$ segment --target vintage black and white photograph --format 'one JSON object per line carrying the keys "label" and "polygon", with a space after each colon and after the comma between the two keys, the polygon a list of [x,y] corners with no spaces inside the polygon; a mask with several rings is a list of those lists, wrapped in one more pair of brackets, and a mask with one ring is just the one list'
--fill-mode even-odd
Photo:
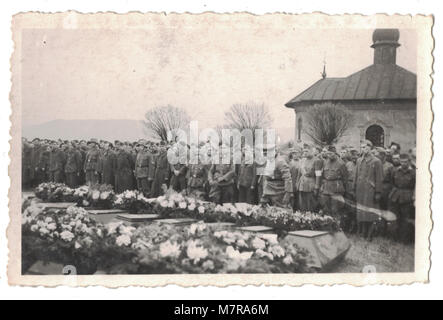
{"label": "vintage black and white photograph", "polygon": [[[29,283],[54,284],[52,276],[88,276],[89,285],[97,279],[118,283],[120,275],[150,276],[143,285],[159,276],[160,283],[198,283],[192,275],[208,276],[210,284],[267,283],[267,274],[279,275],[275,283],[328,283],[360,284],[383,277],[384,284],[426,280],[429,265],[428,242],[430,220],[429,131],[431,115],[429,104],[430,27],[433,20],[423,17],[370,16],[345,18],[319,15],[215,15],[109,14],[85,15],[71,12],[60,14],[22,14],[14,17],[13,28],[16,51],[13,58],[13,146],[11,176],[18,196],[10,195],[16,209],[14,235],[20,242],[12,244],[17,283],[26,278]],[[225,283],[214,275],[224,275]]]}

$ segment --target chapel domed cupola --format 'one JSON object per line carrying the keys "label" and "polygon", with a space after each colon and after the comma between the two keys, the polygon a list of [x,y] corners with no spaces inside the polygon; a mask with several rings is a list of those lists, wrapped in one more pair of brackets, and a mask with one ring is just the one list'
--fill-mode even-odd
{"label": "chapel domed cupola", "polygon": [[396,64],[396,50],[400,45],[398,41],[400,37],[400,33],[398,29],[376,29],[373,34],[373,45],[370,47],[374,48],[374,64]]}

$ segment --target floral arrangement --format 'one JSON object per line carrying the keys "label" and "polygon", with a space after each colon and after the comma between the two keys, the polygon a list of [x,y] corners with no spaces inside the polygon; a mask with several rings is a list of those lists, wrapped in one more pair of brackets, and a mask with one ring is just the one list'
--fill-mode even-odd
{"label": "floral arrangement", "polygon": [[113,206],[120,209],[129,211],[134,214],[143,212],[150,208],[151,208],[152,201],[144,196],[143,193],[136,190],[127,190],[122,193],[115,196],[113,202]]}
{"label": "floral arrangement", "polygon": [[75,189],[74,192],[74,199],[76,200],[77,204],[77,206],[83,207],[87,207],[90,206],[89,195],[90,190],[89,186],[82,186],[80,187]]}
{"label": "floral arrangement", "polygon": [[237,224],[239,226],[262,225],[274,228],[279,233],[301,230],[327,231],[334,232],[340,230],[340,224],[338,220],[332,217],[309,212],[294,212],[290,209],[281,208],[275,207],[251,205],[243,203],[217,205],[213,203],[202,201],[192,198],[187,197],[180,193],[168,192],[166,195],[158,198],[153,202],[149,203],[150,209],[152,213],[158,214],[164,218],[180,218],[185,217],[192,218],[206,222],[228,222]]}
{"label": "floral arrangement", "polygon": [[202,222],[190,226],[178,228],[165,225],[153,224],[137,229],[133,235],[133,241],[132,248],[138,250],[138,255],[134,262],[139,266],[139,273],[247,273],[293,273],[306,271],[306,253],[291,245],[280,244],[277,239],[277,235],[253,234],[239,232],[217,231]]}
{"label": "floral arrangement", "polygon": [[75,266],[78,274],[92,274],[99,270],[112,274],[188,273],[227,273],[306,272],[306,253],[292,245],[278,242],[277,235],[253,234],[238,232],[220,231],[203,223],[199,223],[184,227],[175,227],[156,223],[136,228],[128,226],[121,222],[108,224],[106,227],[90,219],[84,208],[70,207],[66,210],[47,210],[32,202],[23,212],[22,235],[23,273],[37,260]]}
{"label": "floral arrangement", "polygon": [[40,199],[44,201],[53,202],[70,202],[74,200],[74,190],[70,188],[66,185],[61,183],[47,182],[49,183],[43,183],[36,187],[34,191],[36,196]]}
{"label": "floral arrangement", "polygon": [[101,184],[103,185],[97,185],[91,186],[88,195],[88,199],[92,207],[98,208],[109,209],[113,207],[114,202],[115,194],[111,185]]}
{"label": "floral arrangement", "polygon": [[66,211],[54,210],[46,210],[38,207],[38,204],[33,204],[24,211],[22,217],[22,252],[23,260],[30,261],[23,264],[29,267],[32,262],[36,260],[41,260],[44,262],[53,262],[65,265],[72,265],[76,267],[78,274],[90,274],[95,272],[97,268],[97,263],[96,258],[105,237],[104,227],[98,224],[93,220],[89,218],[87,211],[82,208],[74,207],[69,207]]}

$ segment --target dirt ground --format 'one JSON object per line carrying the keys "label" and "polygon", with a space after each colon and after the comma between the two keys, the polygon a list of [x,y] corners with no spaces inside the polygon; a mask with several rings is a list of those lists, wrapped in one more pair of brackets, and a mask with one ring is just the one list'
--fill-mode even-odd
{"label": "dirt ground", "polygon": [[354,235],[348,235],[349,238],[352,244],[352,247],[345,258],[331,269],[329,272],[350,273],[359,273],[364,271],[365,267],[370,266],[370,269],[378,273],[391,272],[414,272],[414,245],[405,245],[386,238],[379,237],[370,242]]}

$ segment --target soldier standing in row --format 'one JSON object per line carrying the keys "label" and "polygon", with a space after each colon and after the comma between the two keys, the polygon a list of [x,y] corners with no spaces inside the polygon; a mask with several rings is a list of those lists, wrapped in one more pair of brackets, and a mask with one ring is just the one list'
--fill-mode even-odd
{"label": "soldier standing in row", "polygon": [[78,187],[79,183],[79,178],[83,167],[82,162],[82,158],[80,152],[74,148],[72,144],[69,144],[67,149],[66,156],[65,174],[66,178],[66,183],[70,188],[74,188]]}
{"label": "soldier standing in row", "polygon": [[298,199],[297,182],[300,172],[301,161],[300,160],[300,153],[297,149],[292,149],[289,156],[290,164],[289,162],[290,171],[292,179],[293,191],[293,201],[292,206],[294,211],[299,210]]}
{"label": "soldier standing in row", "polygon": [[394,166],[389,162],[386,161],[386,153],[384,149],[382,148],[377,148],[376,151],[376,155],[380,160],[382,162],[383,168],[383,188],[381,196],[380,204],[380,208],[384,210],[388,210],[389,195],[392,189],[392,175],[394,170]]}
{"label": "soldier standing in row", "polygon": [[133,178],[134,163],[131,154],[126,151],[123,143],[117,140],[116,146],[117,152],[115,156],[114,168],[115,178],[115,189],[116,193],[121,193],[127,190],[133,190],[134,183]]}
{"label": "soldier standing in row", "polygon": [[196,155],[191,155],[190,158],[193,159],[193,158],[198,159],[198,163],[189,164],[189,168],[187,174],[188,185],[187,192],[189,196],[196,198],[200,200],[206,200],[205,196],[206,192],[205,188],[207,183],[208,173],[208,165],[204,163],[204,150],[202,149],[198,150],[197,148],[191,148],[191,152],[196,152]]}
{"label": "soldier standing in row", "polygon": [[59,147],[55,141],[51,146],[51,150],[49,156],[49,180],[52,182],[59,183],[63,183],[64,181],[64,168],[66,160],[65,156],[63,152]]}
{"label": "soldier standing in row", "polygon": [[264,173],[265,180],[263,194],[261,201],[261,203],[281,207],[289,207],[293,193],[292,179],[288,163],[278,150],[275,150],[275,160],[274,164],[268,163]]}
{"label": "soldier standing in row", "polygon": [[322,173],[320,172],[316,172],[316,162],[319,160],[314,157],[314,149],[305,148],[303,152],[303,158],[300,163],[300,166],[298,176],[296,180],[297,184],[298,204],[300,210],[306,212],[314,212],[318,205],[316,198],[314,193],[316,188],[316,176]]}
{"label": "soldier standing in row", "polygon": [[186,191],[187,187],[187,182],[186,180],[188,168],[187,161],[187,150],[183,149],[188,147],[186,146],[187,145],[178,144],[174,150],[178,163],[172,164],[170,169],[171,171],[171,175],[170,188],[178,192]]}
{"label": "soldier standing in row", "polygon": [[392,190],[389,196],[389,209],[397,215],[397,227],[396,238],[398,241],[407,242],[414,239],[408,239],[409,235],[407,221],[407,219],[415,218],[414,215],[414,203],[413,205],[416,179],[416,173],[414,169],[410,167],[409,158],[408,154],[400,154],[400,166],[393,171],[392,176]]}
{"label": "soldier standing in row", "polygon": [[97,141],[98,140],[92,139],[86,144],[90,148],[86,155],[84,166],[84,168],[86,183],[89,186],[97,184],[100,182],[99,170],[100,152]]}
{"label": "soldier standing in row", "polygon": [[376,229],[376,223],[379,219],[378,215],[372,212],[368,211],[368,209],[379,209],[379,206],[383,189],[383,166],[380,160],[374,156],[371,151],[373,146],[370,141],[364,141],[361,146],[362,157],[357,160],[357,163],[354,183],[355,197],[357,205],[357,214],[358,230],[359,234],[371,241]]}
{"label": "soldier standing in row", "polygon": [[251,204],[255,204],[255,194],[257,182],[257,175],[256,164],[254,160],[253,153],[252,149],[248,146],[246,146],[243,151],[242,160],[239,170],[237,187],[239,192],[239,202],[245,202]]}
{"label": "soldier standing in row", "polygon": [[154,178],[151,191],[151,197],[157,197],[163,195],[163,189],[167,188],[169,180],[170,174],[170,167],[167,155],[167,149],[166,144],[162,141],[159,147],[159,152],[158,156],[156,160],[156,165]]}
{"label": "soldier standing in row", "polygon": [[326,159],[323,165],[321,190],[320,201],[322,205],[323,212],[329,215],[335,216],[341,213],[344,206],[344,199],[345,187],[347,180],[347,172],[346,167],[342,160],[337,157],[335,146],[329,146],[326,151]]}
{"label": "soldier standing in row", "polygon": [[149,167],[151,163],[150,156],[146,149],[145,141],[140,141],[136,146],[137,154],[135,164],[135,170],[134,172],[136,180],[137,185],[137,189],[142,192],[145,196],[149,195],[151,191],[148,179],[149,177]]}
{"label": "soldier standing in row", "polygon": [[[235,171],[235,166],[230,160],[230,150],[228,146],[222,146],[222,150],[218,164],[214,163],[211,167],[208,174],[208,180],[210,187],[209,197],[212,202],[219,204],[228,203],[232,203],[234,195]],[[223,163],[223,159],[227,162],[228,159],[230,163]]]}
{"label": "soldier standing in row", "polygon": [[99,168],[99,172],[101,176],[101,183],[104,184],[113,186],[115,189],[115,175],[114,171],[115,157],[115,153],[111,148],[114,146],[110,143],[106,141],[103,145],[103,151],[100,159]]}
{"label": "soldier standing in row", "polygon": [[49,181],[49,166],[50,150],[50,146],[48,145],[42,145],[41,150],[35,166],[35,180],[37,185],[44,182]]}

